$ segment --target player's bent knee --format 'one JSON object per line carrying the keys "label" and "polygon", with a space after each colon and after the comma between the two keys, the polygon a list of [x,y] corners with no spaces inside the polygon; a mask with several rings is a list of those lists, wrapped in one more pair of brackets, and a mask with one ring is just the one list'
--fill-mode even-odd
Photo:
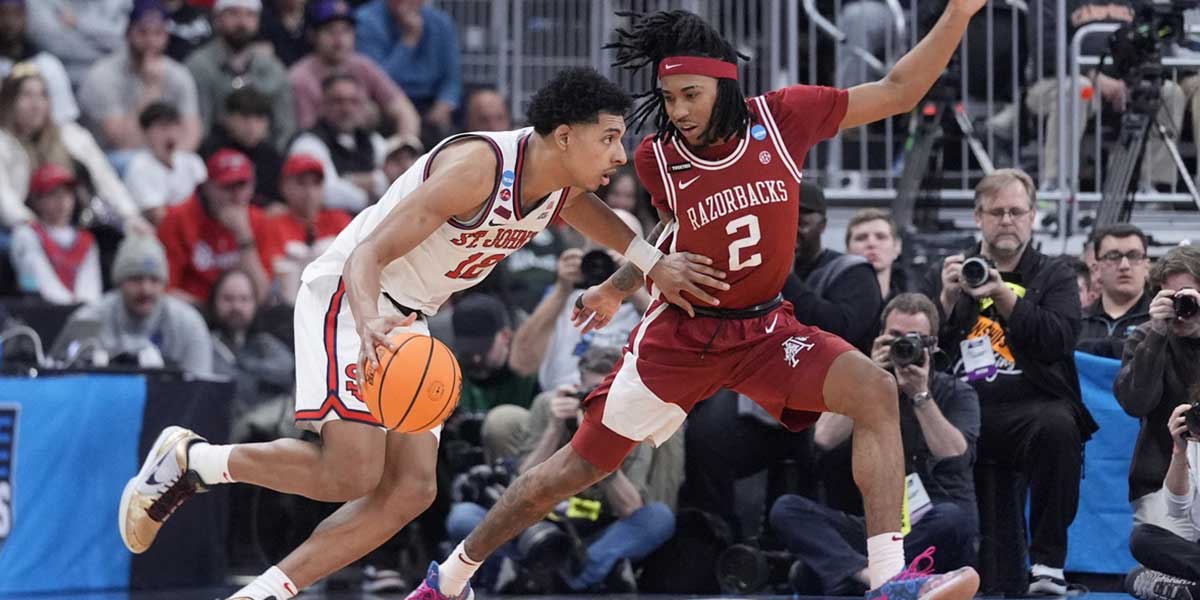
{"label": "player's bent knee", "polygon": [[857,423],[870,423],[880,419],[898,419],[898,391],[896,381],[892,374],[881,368],[859,353],[848,353],[838,359],[827,378],[826,387],[826,402],[830,410],[851,417]]}
{"label": "player's bent knee", "polygon": [[417,476],[403,477],[390,487],[389,499],[391,503],[399,504],[398,508],[403,508],[403,512],[411,512],[413,508],[418,512],[422,512],[432,505],[437,495],[437,483],[435,477]]}

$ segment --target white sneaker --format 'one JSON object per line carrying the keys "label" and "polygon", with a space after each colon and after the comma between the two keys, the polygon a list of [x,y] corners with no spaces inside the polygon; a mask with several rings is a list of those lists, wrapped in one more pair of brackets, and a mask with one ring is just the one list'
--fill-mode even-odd
{"label": "white sneaker", "polygon": [[143,553],[152,545],[161,526],[179,506],[194,494],[207,491],[198,474],[189,469],[188,449],[192,443],[206,440],[188,429],[172,426],[162,431],[151,448],[138,474],[128,481],[121,498],[118,517],[119,532],[127,548],[134,553]]}

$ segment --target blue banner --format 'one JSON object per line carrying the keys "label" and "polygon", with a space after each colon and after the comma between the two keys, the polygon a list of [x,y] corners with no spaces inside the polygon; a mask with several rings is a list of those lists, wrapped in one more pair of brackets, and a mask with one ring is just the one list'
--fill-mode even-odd
{"label": "blue banner", "polygon": [[1078,513],[1069,531],[1066,570],[1093,573],[1125,573],[1136,565],[1130,553],[1128,545],[1132,524],[1132,511],[1128,499],[1128,470],[1139,428],[1139,421],[1127,415],[1116,401],[1112,391],[1113,383],[1120,367],[1120,361],[1079,352],[1075,355],[1084,402],[1101,428],[1087,444]]}
{"label": "blue banner", "polygon": [[146,396],[143,376],[80,376],[29,378],[0,378],[0,534],[0,575],[0,595],[21,595],[49,591],[127,588],[129,581],[131,556],[120,539],[116,520],[124,479],[137,470],[137,452]]}

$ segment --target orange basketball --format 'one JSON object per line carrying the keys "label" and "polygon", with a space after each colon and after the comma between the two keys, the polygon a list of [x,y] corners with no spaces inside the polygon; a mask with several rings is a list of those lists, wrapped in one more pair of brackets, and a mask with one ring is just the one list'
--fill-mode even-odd
{"label": "orange basketball", "polygon": [[425,334],[403,333],[390,338],[396,350],[379,349],[380,362],[377,371],[368,364],[364,375],[363,400],[374,417],[388,429],[404,433],[416,433],[428,431],[443,423],[457,407],[462,385],[462,373],[454,354],[441,342]]}

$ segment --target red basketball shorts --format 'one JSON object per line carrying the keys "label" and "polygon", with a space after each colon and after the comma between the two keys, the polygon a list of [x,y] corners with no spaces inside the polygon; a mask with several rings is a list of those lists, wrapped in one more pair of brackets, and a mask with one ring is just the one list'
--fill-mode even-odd
{"label": "red basketball shorts", "polygon": [[802,325],[794,318],[792,305],[786,302],[763,316],[747,319],[691,318],[674,306],[656,299],[632,334],[621,360],[601,385],[585,400],[585,417],[572,441],[573,450],[596,467],[613,471],[636,444],[647,439],[658,447],[678,429],[694,405],[723,387],[747,395],[791,431],[800,431],[814,423],[821,412],[827,411],[823,397],[823,385],[828,369],[838,356],[855,349],[841,338],[811,326]]}

